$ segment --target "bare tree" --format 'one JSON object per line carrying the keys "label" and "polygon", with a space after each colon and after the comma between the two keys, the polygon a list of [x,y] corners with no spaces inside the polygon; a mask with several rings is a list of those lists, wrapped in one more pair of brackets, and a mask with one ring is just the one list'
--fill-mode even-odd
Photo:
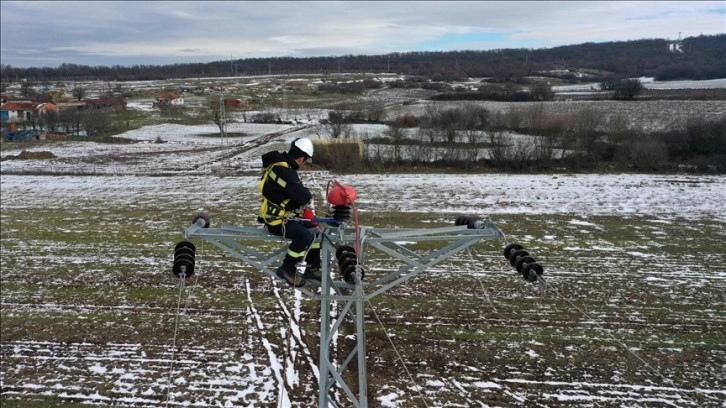
{"label": "bare tree", "polygon": [[312,132],[316,135],[318,139],[322,139],[324,135],[328,134],[327,133],[325,124],[318,123],[310,128]]}
{"label": "bare tree", "polygon": [[222,98],[217,95],[213,95],[208,98],[208,105],[207,116],[218,128],[220,132],[220,137],[224,137],[225,131],[225,119],[223,111],[223,102]]}
{"label": "bare tree", "polygon": [[346,138],[350,136],[351,128],[350,124],[342,122],[328,122],[324,125],[330,137],[334,139],[342,138]]}
{"label": "bare tree", "polygon": [[72,134],[79,135],[81,128],[81,111],[76,109],[67,109],[59,111],[59,129],[63,129],[64,133],[68,134]]}
{"label": "bare tree", "polygon": [[463,106],[462,108],[465,121],[465,128],[470,129],[483,130],[487,129],[490,124],[491,118],[490,112],[484,107],[471,103],[470,103]]}
{"label": "bare tree", "polygon": [[76,87],[72,89],[72,93],[73,97],[80,101],[81,100],[86,96],[86,91],[84,88],[80,87]]}
{"label": "bare tree", "polygon": [[438,132],[436,129],[429,127],[419,127],[419,136],[421,136],[422,141],[429,144],[432,144],[438,141]]}
{"label": "bare tree", "polygon": [[485,134],[484,131],[475,129],[467,129],[465,133],[466,140],[468,144],[468,148],[466,150],[466,158],[468,162],[475,163],[478,159],[481,145],[484,143]]}
{"label": "bare tree", "polygon": [[80,116],[81,125],[86,132],[86,136],[91,137],[103,136],[108,132],[111,126],[110,121],[110,117],[107,112],[101,110],[87,109],[82,112]]}
{"label": "bare tree", "polygon": [[507,113],[510,120],[510,127],[516,129],[520,129],[532,131],[538,131],[542,129],[548,121],[545,109],[545,105],[541,103],[535,103],[522,106],[512,107]]}
{"label": "bare tree", "polygon": [[511,106],[502,116],[502,125],[507,128],[514,130],[519,130],[523,128],[525,123],[526,114],[524,109],[516,106]]}
{"label": "bare tree", "polygon": [[40,115],[40,122],[41,126],[45,128],[48,133],[56,133],[59,125],[59,114],[57,111],[49,110]]}
{"label": "bare tree", "polygon": [[501,165],[512,159],[511,150],[511,146],[507,143],[504,131],[499,131],[493,131],[489,132],[489,141],[490,145],[489,152],[489,157],[495,165]]}
{"label": "bare tree", "polygon": [[421,127],[433,127],[438,121],[439,115],[440,117],[441,107],[437,104],[429,104],[425,107],[423,115],[421,119]]}
{"label": "bare tree", "polygon": [[389,125],[384,133],[386,135],[390,138],[391,143],[393,151],[392,153],[394,161],[400,162],[402,159],[402,146],[406,136],[405,130],[402,128],[397,126]]}
{"label": "bare tree", "polygon": [[339,112],[333,111],[328,113],[330,114],[325,126],[331,138],[335,139],[343,137],[343,138],[347,138],[350,136],[351,128],[350,124],[345,116]]}
{"label": "bare tree", "polygon": [[385,104],[381,102],[377,102],[375,103],[371,103],[367,105],[366,110],[366,114],[368,121],[375,122],[379,122],[384,119],[386,113]]}
{"label": "bare tree", "polygon": [[435,126],[440,129],[446,141],[450,144],[456,142],[457,131],[464,127],[465,121],[464,111],[460,108],[452,108],[441,111]]}
{"label": "bare tree", "polygon": [[31,82],[23,80],[21,83],[21,95],[24,97],[33,97],[36,95],[36,91],[33,87],[34,84]]}
{"label": "bare tree", "polygon": [[434,136],[432,136],[432,130],[427,128],[418,128],[414,134],[417,143],[411,145],[409,149],[411,160],[415,162],[425,162],[433,160],[435,157],[435,150],[430,142]]}
{"label": "bare tree", "polygon": [[522,169],[528,167],[531,161],[534,157],[535,146],[533,141],[529,139],[523,139],[515,142],[512,148],[512,166],[518,169]]}
{"label": "bare tree", "polygon": [[557,144],[557,138],[552,136],[546,135],[539,135],[534,137],[533,142],[533,153],[532,155],[534,160],[541,164],[547,164],[551,163],[554,155],[555,147]]}
{"label": "bare tree", "polygon": [[587,150],[591,148],[594,143],[596,143],[600,135],[600,128],[605,118],[603,114],[591,107],[585,107],[585,108],[573,114],[569,122],[570,130],[577,141],[578,147],[581,147]]}

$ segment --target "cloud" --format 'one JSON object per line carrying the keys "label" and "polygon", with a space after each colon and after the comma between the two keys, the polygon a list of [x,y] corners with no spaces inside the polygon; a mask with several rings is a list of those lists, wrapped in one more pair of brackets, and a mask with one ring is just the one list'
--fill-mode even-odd
{"label": "cloud", "polygon": [[383,54],[394,52],[462,50],[508,48],[540,48],[588,42],[622,41],[646,38],[671,38],[724,33],[724,3],[719,1],[693,2],[572,2],[421,1],[417,2],[382,1],[256,1],[250,2],[98,1],[4,1],[0,2],[0,48],[2,64],[22,67],[33,66],[55,66],[66,63],[96,66],[109,65],[157,64],[212,61],[242,58],[324,56],[370,54]]}

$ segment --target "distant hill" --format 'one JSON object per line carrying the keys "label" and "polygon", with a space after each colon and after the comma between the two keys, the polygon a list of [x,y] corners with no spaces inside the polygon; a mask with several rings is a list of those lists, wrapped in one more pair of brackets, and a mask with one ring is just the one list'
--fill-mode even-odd
{"label": "distant hill", "polygon": [[436,81],[459,80],[471,77],[491,77],[509,81],[526,76],[550,76],[571,82],[600,80],[606,78],[653,77],[657,80],[700,80],[726,77],[726,34],[709,36],[688,37],[678,42],[661,39],[648,39],[620,42],[590,43],[541,49],[501,49],[482,51],[470,50],[443,52],[412,52],[377,55],[351,55],[301,58],[281,57],[244,59],[158,66],[150,65],[116,66],[87,66],[72,64],[63,64],[57,67],[17,68],[6,65],[0,66],[0,78],[4,84],[24,79],[31,81],[89,80],[123,81],[225,76],[339,73],[390,73],[419,76]]}

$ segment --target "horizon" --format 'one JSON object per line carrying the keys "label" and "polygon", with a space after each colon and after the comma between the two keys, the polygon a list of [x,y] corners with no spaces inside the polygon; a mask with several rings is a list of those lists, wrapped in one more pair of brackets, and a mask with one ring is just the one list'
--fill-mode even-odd
{"label": "horizon", "polygon": [[[64,65],[73,65],[89,67],[110,68],[117,66],[124,68],[130,68],[136,65],[140,65],[161,67],[170,65],[205,64],[210,64],[223,62],[251,60],[254,59],[279,59],[283,58],[300,59],[329,58],[337,58],[351,55],[351,54],[341,55],[317,55],[301,57],[287,56],[274,56],[264,57],[244,58],[229,60],[220,60],[193,62],[178,62],[167,64],[141,64],[125,65],[121,64],[107,65],[87,65],[68,63],[62,63],[57,66],[51,67],[46,66],[20,67],[12,66],[12,68],[25,69],[47,69],[45,68],[57,69]],[[676,42],[666,38],[644,38],[631,40],[617,41],[587,42],[558,45],[557,46],[536,48],[510,48],[488,49],[436,50],[425,51],[421,50],[414,50],[403,52],[399,52],[395,51],[384,54],[362,54],[352,55],[354,57],[366,56],[375,57],[382,57],[393,54],[409,54],[422,52],[435,53],[464,52],[490,52],[496,50],[513,50],[536,51],[545,50],[562,47],[580,46],[586,44],[626,43],[648,40],[660,40],[668,42]],[[717,36],[723,34],[715,34],[713,35],[699,35],[702,36]],[[0,64],[4,68],[10,64]],[[684,40],[691,37],[680,39]]]}

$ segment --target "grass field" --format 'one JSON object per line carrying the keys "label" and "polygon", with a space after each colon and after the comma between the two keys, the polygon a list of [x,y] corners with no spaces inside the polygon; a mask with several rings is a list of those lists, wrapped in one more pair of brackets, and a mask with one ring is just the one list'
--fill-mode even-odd
{"label": "grass field", "polygon": [[[547,290],[519,278],[502,254],[503,243],[486,240],[367,304],[367,363],[370,407],[612,407],[723,407],[726,396],[726,267],[726,224],[722,194],[726,180],[720,176],[536,175],[424,175],[358,175],[342,180],[358,188],[359,222],[365,226],[426,228],[451,225],[459,214],[489,216],[507,235],[508,241],[521,243],[544,265]],[[257,175],[217,176],[179,173],[171,176],[110,175],[106,176],[2,175],[1,233],[1,395],[3,407],[77,406],[83,404],[122,406],[279,406],[281,387],[288,391],[283,400],[296,407],[317,406],[318,304],[198,239],[196,272],[182,294],[171,271],[174,246],[198,210],[208,212],[214,224],[255,226]],[[370,279],[386,272],[394,265],[383,254],[372,251],[365,262]],[[303,178],[318,188],[331,175],[306,173]],[[337,339],[341,351],[352,344],[352,332]],[[344,393],[334,390],[341,407],[349,406]],[[287,343],[292,331],[301,341]]]}

